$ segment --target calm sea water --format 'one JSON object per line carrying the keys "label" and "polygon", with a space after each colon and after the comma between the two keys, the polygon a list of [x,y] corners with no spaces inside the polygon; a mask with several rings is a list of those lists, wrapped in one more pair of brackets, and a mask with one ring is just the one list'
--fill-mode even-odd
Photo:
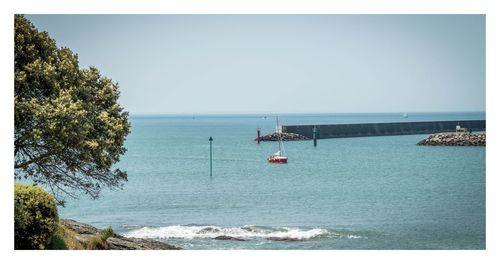
{"label": "calm sea water", "polygon": [[[66,207],[59,209],[61,218],[70,218],[100,227],[111,226],[116,232],[128,236],[157,239],[187,249],[485,249],[485,147],[428,147],[415,145],[427,135],[417,135],[324,139],[314,148],[311,141],[285,142],[285,149],[289,157],[289,164],[268,164],[265,159],[277,149],[277,142],[264,142],[258,145],[254,140],[258,126],[264,134],[274,132],[275,118],[260,115],[220,116],[131,116],[132,130],[125,143],[128,151],[117,166],[128,171],[129,179],[123,190],[103,192],[102,197],[95,201],[84,198],[77,200],[68,200]],[[280,115],[280,124],[314,124],[484,119],[485,113],[409,113],[408,119],[399,114],[348,114]],[[209,175],[209,136],[213,136],[213,177]],[[246,241],[223,241],[213,239],[221,235],[236,237]]]}

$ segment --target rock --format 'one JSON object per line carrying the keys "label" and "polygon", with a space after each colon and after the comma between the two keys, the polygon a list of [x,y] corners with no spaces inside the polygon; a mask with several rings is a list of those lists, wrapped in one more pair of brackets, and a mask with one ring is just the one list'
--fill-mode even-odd
{"label": "rock", "polygon": [[82,245],[85,245],[87,241],[88,241],[99,234],[99,229],[96,228],[92,226],[85,224],[69,219],[60,219],[60,224],[61,224],[67,229],[74,232],[75,233],[74,237],[76,241]]}
{"label": "rock", "polygon": [[106,241],[110,249],[117,250],[177,250],[181,248],[161,242],[148,239],[134,238],[127,238],[117,235],[109,238]]}
{"label": "rock", "polygon": [[268,240],[277,241],[284,241],[293,242],[302,241],[302,240],[297,238],[283,237],[269,237]]}
{"label": "rock", "polygon": [[[133,238],[127,238],[117,234],[112,234],[114,235],[106,239],[106,243],[109,249],[120,250],[164,250],[181,249],[181,248],[165,243],[149,239]],[[75,234],[75,238],[80,244],[84,245],[91,239],[99,235],[100,235],[101,230],[98,229],[92,226],[68,219],[61,219],[60,222],[64,227],[74,232]]]}
{"label": "rock", "polygon": [[[293,133],[287,133],[283,132],[285,133],[281,133],[281,140],[286,141],[304,140],[308,140],[308,138],[302,135]],[[278,141],[279,136],[277,132],[271,134],[262,136],[260,138],[261,141]],[[256,137],[255,142],[257,139]]]}
{"label": "rock", "polygon": [[85,224],[69,219],[61,219],[60,222],[63,225],[67,228],[81,235],[86,234],[91,235],[95,235],[99,233],[99,229],[96,228],[92,226]]}
{"label": "rock", "polygon": [[218,236],[213,239],[218,240],[226,240],[241,241],[246,241],[243,239],[239,238],[230,236],[222,235],[220,236]]}
{"label": "rock", "polygon": [[429,136],[425,139],[417,143],[417,145],[444,146],[486,146],[486,133],[475,133],[457,132],[455,133],[436,133]]}
{"label": "rock", "polygon": [[220,230],[221,229],[211,227],[208,227],[204,228],[197,232],[197,234],[201,234],[212,233],[219,232]]}

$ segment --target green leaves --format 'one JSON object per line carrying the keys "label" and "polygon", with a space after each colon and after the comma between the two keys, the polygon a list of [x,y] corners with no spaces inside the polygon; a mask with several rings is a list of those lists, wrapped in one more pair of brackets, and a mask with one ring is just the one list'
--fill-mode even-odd
{"label": "green leaves", "polygon": [[111,168],[125,152],[124,141],[130,130],[128,115],[118,103],[119,86],[110,79],[100,75],[97,68],[79,69],[77,55],[67,48],[59,49],[46,32],[40,32],[26,19],[20,15],[15,15],[15,178],[30,178],[36,183],[40,183],[49,186],[58,201],[63,201],[59,194],[75,196],[80,192],[97,198],[102,187],[119,187],[127,178],[125,172]]}
{"label": "green leaves", "polygon": [[58,221],[58,215],[55,202],[51,195],[39,187],[15,183],[14,194],[14,203],[15,217],[14,221],[15,241],[15,249],[44,249],[50,241],[50,239],[56,230]]}

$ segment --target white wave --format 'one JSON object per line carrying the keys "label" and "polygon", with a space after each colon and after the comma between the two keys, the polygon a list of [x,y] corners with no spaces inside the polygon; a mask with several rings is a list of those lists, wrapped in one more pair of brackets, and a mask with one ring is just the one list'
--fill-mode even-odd
{"label": "white wave", "polygon": [[124,234],[124,236],[129,237],[161,239],[191,239],[208,238],[212,239],[221,236],[228,236],[243,239],[260,238],[276,240],[295,240],[302,241],[329,235],[329,230],[320,228],[306,229],[285,227],[279,228],[265,228],[252,226],[236,227],[199,226],[187,226],[173,225],[175,226],[159,227],[145,227],[130,231]]}

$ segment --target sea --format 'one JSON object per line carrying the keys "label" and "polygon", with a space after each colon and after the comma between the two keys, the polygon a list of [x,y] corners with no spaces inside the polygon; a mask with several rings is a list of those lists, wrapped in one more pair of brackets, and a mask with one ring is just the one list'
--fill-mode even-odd
{"label": "sea", "polygon": [[[78,199],[67,198],[66,207],[59,207],[60,218],[72,219],[101,228],[112,227],[115,232],[127,237],[149,238],[190,250],[264,249],[277,250],[290,249],[309,250],[358,249],[485,249],[485,147],[419,146],[415,144],[429,135],[410,135],[320,139],[315,148],[312,141],[284,142],[284,148],[289,159],[288,164],[272,164],[267,162],[267,157],[278,150],[277,142],[255,142],[258,127],[263,135],[275,132],[277,115],[247,114],[243,115],[131,115],[130,120],[132,127],[125,144],[127,150],[116,167],[128,171],[128,180],[120,190],[103,190],[100,199],[93,200],[83,196]],[[278,114],[280,125],[433,121],[485,119],[484,111],[463,113],[406,113],[399,113],[315,114]],[[210,175],[210,137],[212,137],[212,175]],[[234,240],[219,240],[223,235]]]}

